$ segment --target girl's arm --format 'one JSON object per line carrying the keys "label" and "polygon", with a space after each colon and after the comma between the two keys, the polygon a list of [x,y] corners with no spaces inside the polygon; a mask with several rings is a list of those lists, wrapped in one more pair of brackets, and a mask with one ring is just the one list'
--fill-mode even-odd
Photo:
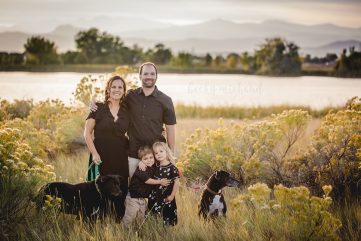
{"label": "girl's arm", "polygon": [[149,179],[146,181],[145,182],[146,184],[153,185],[157,185],[168,186],[170,182],[171,181],[165,178],[158,180],[150,178],[151,179]]}
{"label": "girl's arm", "polygon": [[100,164],[101,162],[100,157],[95,147],[93,140],[92,135],[95,125],[95,120],[91,118],[89,119],[87,119],[85,124],[84,135],[85,141],[87,145],[90,152],[92,153],[93,161],[96,164]]}
{"label": "girl's arm", "polygon": [[176,178],[174,181],[174,185],[172,191],[172,193],[165,199],[170,202],[173,201],[174,197],[175,199],[175,194],[176,194],[179,188],[180,182],[179,183],[179,178]]}

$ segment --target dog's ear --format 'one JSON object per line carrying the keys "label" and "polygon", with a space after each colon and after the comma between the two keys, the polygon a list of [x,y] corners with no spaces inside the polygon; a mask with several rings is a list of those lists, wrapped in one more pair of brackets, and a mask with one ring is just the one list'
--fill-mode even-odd
{"label": "dog's ear", "polygon": [[221,178],[221,170],[218,170],[214,172],[215,174],[215,178],[218,180],[222,179]]}
{"label": "dog's ear", "polygon": [[109,176],[99,176],[99,179],[101,183],[103,183],[107,182],[110,178]]}

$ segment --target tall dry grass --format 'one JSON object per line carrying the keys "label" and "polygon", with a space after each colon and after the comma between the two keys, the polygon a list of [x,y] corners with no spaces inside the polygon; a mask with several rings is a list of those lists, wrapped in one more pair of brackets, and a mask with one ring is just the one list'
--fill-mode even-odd
{"label": "tall dry grass", "polygon": [[[135,223],[127,229],[115,222],[113,218],[109,217],[94,224],[86,223],[74,216],[61,213],[56,210],[36,213],[34,203],[29,203],[30,211],[27,215],[25,226],[18,230],[17,240],[54,240],[58,241],[67,240],[112,240],[158,240],[162,241],[179,240],[205,240],[209,241],[228,240],[276,240],[271,237],[275,237],[279,240],[302,240],[301,236],[276,227],[281,227],[280,223],[285,220],[271,220],[261,212],[257,213],[257,219],[253,210],[245,207],[238,208],[232,205],[231,200],[245,191],[233,188],[226,188],[224,193],[228,208],[227,218],[221,218],[213,222],[205,221],[197,216],[197,207],[202,190],[194,190],[187,185],[187,180],[183,178],[179,192],[176,196],[179,222],[175,227],[163,227],[161,220],[151,217],[143,223]],[[83,182],[86,173],[89,155],[87,149],[80,149],[72,154],[60,154],[50,161],[54,164],[57,180],[73,183]],[[343,226],[339,233],[340,240],[360,240],[361,236],[359,229],[361,223],[360,206],[354,205],[350,206],[334,206],[331,212],[343,222]],[[177,148],[181,151],[181,144],[196,128],[205,127],[213,129],[218,127],[215,119],[200,120],[194,119],[178,119]],[[303,138],[299,143],[300,149],[309,143],[314,130],[319,126],[320,123],[318,119],[311,121]],[[230,124],[230,120],[225,120],[225,125]],[[268,230],[272,224],[272,233]]]}

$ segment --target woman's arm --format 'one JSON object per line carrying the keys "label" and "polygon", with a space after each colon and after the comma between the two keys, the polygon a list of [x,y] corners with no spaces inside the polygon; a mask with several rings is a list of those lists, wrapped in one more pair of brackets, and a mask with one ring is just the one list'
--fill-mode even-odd
{"label": "woman's arm", "polygon": [[95,119],[89,118],[91,119],[87,119],[85,124],[84,135],[85,141],[89,150],[92,154],[93,160],[94,163],[99,165],[101,162],[100,157],[95,147],[93,140],[92,135],[95,125]]}
{"label": "woman's arm", "polygon": [[179,178],[176,178],[174,181],[174,185],[172,191],[172,193],[165,199],[170,202],[173,201],[174,197],[175,199],[175,194],[176,194],[179,188],[180,182],[179,183]]}

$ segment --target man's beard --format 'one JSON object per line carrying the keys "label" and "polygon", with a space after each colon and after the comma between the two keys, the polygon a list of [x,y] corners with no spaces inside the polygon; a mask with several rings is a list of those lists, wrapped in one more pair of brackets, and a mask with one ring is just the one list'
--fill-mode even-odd
{"label": "man's beard", "polygon": [[157,81],[154,80],[150,81],[144,80],[146,81],[142,81],[142,86],[146,88],[151,88],[155,86],[155,82]]}

